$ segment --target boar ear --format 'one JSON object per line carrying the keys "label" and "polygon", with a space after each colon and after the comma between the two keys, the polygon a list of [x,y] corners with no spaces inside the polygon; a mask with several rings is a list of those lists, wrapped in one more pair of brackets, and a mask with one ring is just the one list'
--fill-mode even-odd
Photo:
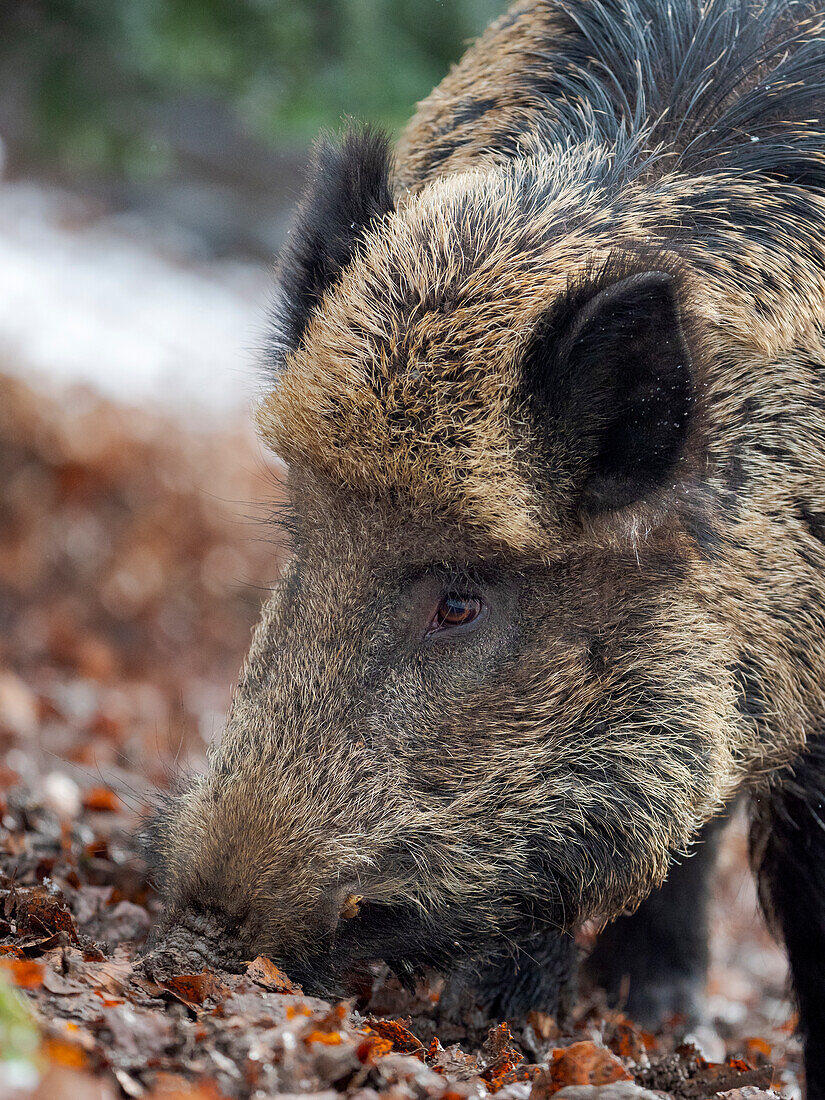
{"label": "boar ear", "polygon": [[299,345],[311,317],[327,289],[336,281],[353,256],[358,243],[366,230],[381,217],[394,209],[390,180],[391,158],[389,139],[383,131],[366,126],[348,130],[339,141],[326,136],[319,140],[313,151],[305,194],[280,257],[277,275],[279,287],[273,320],[275,326],[274,349],[276,356]]}
{"label": "boar ear", "polygon": [[552,474],[561,474],[575,486],[580,507],[591,512],[617,508],[643,498],[658,488],[670,474],[683,453],[689,427],[693,390],[690,352],[680,316],[675,280],[665,272],[649,271],[629,276],[602,287],[578,286],[541,320],[524,359],[524,382],[536,429],[545,447]]}

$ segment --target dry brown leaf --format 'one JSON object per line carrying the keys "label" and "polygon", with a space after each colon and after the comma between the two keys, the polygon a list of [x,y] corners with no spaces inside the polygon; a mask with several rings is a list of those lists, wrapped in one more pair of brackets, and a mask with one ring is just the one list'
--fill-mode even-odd
{"label": "dry brown leaf", "polygon": [[368,1019],[369,1030],[390,1043],[391,1048],[401,1053],[412,1054],[422,1059],[424,1058],[425,1050],[424,1046],[403,1021],[396,1020]]}
{"label": "dry brown leaf", "polygon": [[131,960],[119,951],[113,958],[98,964],[89,972],[92,984],[101,992],[116,997],[122,995],[127,989],[130,983],[132,968]]}
{"label": "dry brown leaf", "polygon": [[45,971],[45,964],[39,960],[22,959],[3,957],[0,961],[0,971],[6,973],[12,982],[20,988],[32,990],[42,987]]}
{"label": "dry brown leaf", "polygon": [[618,1081],[632,1081],[632,1077],[619,1059],[608,1049],[589,1041],[581,1041],[561,1049],[554,1050],[547,1069],[540,1072],[535,1079],[530,1100],[544,1100],[559,1090],[569,1085],[592,1085],[599,1086]]}
{"label": "dry brown leaf", "polygon": [[46,990],[55,995],[76,995],[84,992],[86,988],[83,984],[71,978],[65,976],[54,970],[51,966],[46,966],[43,978],[43,985]]}
{"label": "dry brown leaf", "polygon": [[121,802],[117,795],[109,788],[101,787],[94,787],[82,792],[81,801],[84,809],[94,812],[114,813],[121,810]]}
{"label": "dry brown leaf", "polygon": [[260,955],[247,966],[246,974],[254,982],[270,992],[296,994],[300,995],[302,991],[300,987],[293,983],[283,971],[274,963],[270,959]]}
{"label": "dry brown leaf", "polygon": [[204,970],[198,974],[188,974],[178,975],[158,982],[159,986],[189,1008],[196,1009],[202,1007],[206,1001],[221,1001],[230,991],[229,987],[208,970]]}

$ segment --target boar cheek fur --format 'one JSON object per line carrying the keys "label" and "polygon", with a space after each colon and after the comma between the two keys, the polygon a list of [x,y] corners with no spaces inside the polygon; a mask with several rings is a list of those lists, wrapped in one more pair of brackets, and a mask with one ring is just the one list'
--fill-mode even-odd
{"label": "boar cheek fur", "polygon": [[[274,386],[258,411],[262,435],[289,463],[294,561],[258,627],[224,735],[205,776],[179,795],[154,827],[154,844],[170,904],[160,934],[192,912],[214,916],[229,954],[269,953],[330,988],[351,960],[384,956],[403,973],[514,949],[542,930],[570,930],[585,918],[604,920],[640,903],[705,821],[744,788],[768,798],[822,719],[825,676],[823,338],[825,279],[822,34],[811,4],[618,0],[614,3],[520,3],[493,26],[416,114],[394,161],[374,131],[323,146],[281,270],[270,355]],[[643,393],[608,392],[594,367],[616,353],[595,343],[571,375],[588,309],[614,287],[645,287],[672,312],[670,346],[688,350],[691,389],[676,411],[677,444],[661,443],[654,472],[619,433],[619,460],[604,448],[614,397],[642,417],[642,433],[657,427]],[[395,631],[412,573],[441,567],[479,576],[516,609],[489,648],[433,659]],[[336,905],[347,891],[364,897],[361,917],[336,927]],[[667,68],[690,41],[695,71]],[[612,312],[605,323],[620,344],[624,322]],[[717,97],[700,92],[711,60]]]}
{"label": "boar cheek fur", "polygon": [[[351,504],[331,508],[332,495],[313,484],[304,496],[320,494],[312,542],[300,556],[303,585],[290,573],[258,628],[226,733],[204,781],[181,796],[164,826],[165,875],[182,911],[194,907],[223,912],[238,941],[289,961],[295,974],[322,968],[324,929],[317,916],[325,894],[341,875],[359,884],[351,892],[365,895],[362,917],[339,930],[336,950],[348,959],[388,953],[393,961],[448,967],[472,945],[518,941],[530,927],[569,928],[587,915],[616,912],[636,889],[664,876],[668,851],[685,844],[731,769],[720,713],[731,713],[735,698],[727,678],[715,679],[725,653],[699,602],[672,613],[674,554],[665,550],[640,574],[633,556],[606,551],[598,586],[590,575],[592,555],[547,566],[522,563],[522,616],[529,626],[502,664],[499,653],[478,673],[483,688],[449,705],[430,672],[410,684],[370,661],[368,574],[381,568],[380,554],[363,566],[364,530],[386,546],[387,560],[426,549],[421,531],[397,528],[397,515],[363,507],[358,529],[351,532]],[[333,555],[337,571],[327,591],[305,578]],[[652,677],[646,659],[652,636],[658,641],[658,673]],[[347,646],[338,646],[336,618],[343,613],[349,623]],[[386,677],[386,687],[362,694],[366,680]],[[616,606],[615,583],[625,586],[623,606]],[[547,660],[556,669],[552,684],[546,681]],[[335,646],[318,639],[327,629]],[[407,953],[396,960],[400,938]]]}

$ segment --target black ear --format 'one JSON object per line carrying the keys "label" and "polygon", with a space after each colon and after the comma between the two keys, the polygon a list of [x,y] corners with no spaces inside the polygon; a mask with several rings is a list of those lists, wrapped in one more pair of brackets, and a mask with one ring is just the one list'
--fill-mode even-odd
{"label": "black ear", "polygon": [[579,505],[592,512],[616,508],[644,498],[666,481],[685,450],[693,400],[691,356],[680,315],[675,280],[666,273],[648,270],[599,287],[592,282],[576,287],[544,317],[531,341],[524,360],[524,385],[535,426],[545,445],[550,477],[572,482],[579,496]]}
{"label": "black ear", "polygon": [[298,347],[312,314],[326,290],[335,282],[351,259],[364,230],[394,208],[390,182],[391,156],[389,138],[382,131],[366,126],[347,131],[339,142],[325,136],[316,144],[311,161],[308,184],[302,202],[279,261],[278,273],[279,293],[274,321],[276,352]]}

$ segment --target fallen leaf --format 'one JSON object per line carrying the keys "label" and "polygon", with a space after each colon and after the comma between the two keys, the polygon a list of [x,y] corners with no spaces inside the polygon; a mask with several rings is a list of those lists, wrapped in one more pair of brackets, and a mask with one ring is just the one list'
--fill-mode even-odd
{"label": "fallen leaf", "polygon": [[536,1035],[544,1041],[549,1041],[558,1038],[560,1031],[558,1025],[553,1017],[545,1013],[537,1011],[530,1011],[527,1015],[527,1024],[532,1027]]}
{"label": "fallen leaf", "polygon": [[267,957],[259,956],[247,966],[246,974],[254,982],[270,992],[296,994],[302,994],[301,988],[293,983],[283,971]]}
{"label": "fallen leaf", "polygon": [[201,973],[178,975],[158,982],[159,986],[189,1008],[195,1009],[201,1007],[208,1000],[218,1001],[223,999],[230,991],[228,987],[209,971],[205,969]]}
{"label": "fallen leaf", "polygon": [[334,1032],[313,1030],[303,1038],[307,1044],[317,1042],[327,1045],[340,1045],[342,1041],[342,1035],[338,1032]]}
{"label": "fallen leaf", "polygon": [[547,1069],[540,1072],[535,1079],[531,1093],[531,1100],[544,1100],[567,1085],[592,1085],[599,1086],[619,1081],[632,1081],[632,1077],[619,1059],[608,1049],[589,1041],[581,1041],[566,1048],[554,1050]]}
{"label": "fallen leaf", "polygon": [[461,1082],[477,1077],[479,1070],[477,1058],[464,1052],[456,1043],[443,1048],[436,1038],[434,1039],[427,1053],[427,1058],[430,1068],[437,1073]]}
{"label": "fallen leaf", "polygon": [[43,1052],[48,1061],[54,1065],[75,1069],[83,1069],[88,1066],[89,1060],[85,1051],[76,1044],[53,1038],[47,1038],[43,1044]]}
{"label": "fallen leaf", "polygon": [[110,813],[119,812],[122,807],[120,800],[116,794],[108,788],[102,787],[93,787],[84,791],[81,796],[82,807],[88,811]]}
{"label": "fallen leaf", "polygon": [[424,1046],[405,1024],[399,1020],[386,1020],[369,1018],[368,1025],[370,1030],[391,1043],[393,1049],[401,1053],[412,1054],[423,1059],[425,1052]]}
{"label": "fallen leaf", "polygon": [[13,983],[20,988],[32,990],[42,987],[45,971],[45,965],[42,961],[4,957],[0,961],[0,969],[8,975]]}
{"label": "fallen leaf", "polygon": [[69,978],[57,972],[52,967],[46,966],[43,978],[43,985],[46,990],[56,995],[76,995],[84,992],[86,988],[83,984],[71,978]]}
{"label": "fallen leaf", "polygon": [[617,1019],[607,1028],[604,1037],[605,1043],[613,1053],[622,1057],[637,1060],[645,1056],[648,1049],[644,1034],[629,1021],[624,1019]]}
{"label": "fallen leaf", "polygon": [[483,1067],[480,1075],[491,1092],[497,1092],[505,1083],[510,1083],[517,1066],[524,1061],[523,1055],[514,1046],[513,1037],[506,1022],[491,1028],[478,1056],[478,1061]]}
{"label": "fallen leaf", "polygon": [[78,935],[74,918],[60,892],[46,886],[20,887],[14,886],[7,895],[4,904],[5,915],[16,922],[19,937],[23,940],[23,948],[28,951],[43,952],[56,945],[61,939],[67,943],[78,943]]}
{"label": "fallen leaf", "polygon": [[388,1039],[383,1038],[376,1033],[368,1033],[356,1049],[357,1056],[363,1064],[375,1065],[376,1060],[390,1053],[393,1049],[393,1043]]}
{"label": "fallen leaf", "polygon": [[772,1053],[772,1046],[762,1038],[754,1037],[749,1037],[743,1040],[743,1051],[747,1058],[770,1058]]}
{"label": "fallen leaf", "polygon": [[122,995],[130,985],[132,966],[130,959],[124,955],[116,953],[112,959],[107,959],[94,967],[94,984],[98,991],[116,997]]}

